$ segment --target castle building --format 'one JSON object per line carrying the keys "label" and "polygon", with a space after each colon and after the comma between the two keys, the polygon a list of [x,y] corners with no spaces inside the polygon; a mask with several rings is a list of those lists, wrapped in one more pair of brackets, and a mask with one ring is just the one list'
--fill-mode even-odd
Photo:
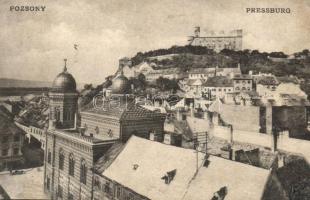
{"label": "castle building", "polygon": [[[77,119],[78,105],[77,107],[78,93],[76,90],[76,82],[65,66],[63,71],[55,79],[49,94],[50,98],[50,113],[49,126],[46,132],[44,170],[44,190],[51,199],[94,199],[93,194],[94,163],[107,152],[113,144],[125,142],[131,135],[135,135],[147,138],[151,131],[159,134],[163,134],[164,115],[147,110],[137,105],[126,103],[122,104],[122,100],[115,104],[106,103],[102,108],[95,107],[91,104],[80,110],[81,119],[80,122],[81,126],[77,126]],[[123,100],[121,93],[129,86],[124,77],[119,77],[113,80],[112,88],[112,92],[119,92],[116,96],[118,99]]]}
{"label": "castle building", "polygon": [[196,46],[204,46],[214,50],[217,52],[219,52],[224,49],[236,50],[237,51],[242,50],[242,29],[240,30],[233,30],[228,33],[224,33],[223,31],[219,33],[217,33],[211,32],[211,33],[204,36],[200,36],[200,27],[195,27],[194,36],[189,36],[189,45]]}

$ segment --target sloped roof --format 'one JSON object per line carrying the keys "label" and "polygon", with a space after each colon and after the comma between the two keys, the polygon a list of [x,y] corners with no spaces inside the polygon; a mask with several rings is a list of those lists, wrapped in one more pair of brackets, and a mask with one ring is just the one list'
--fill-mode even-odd
{"label": "sloped roof", "polygon": [[[213,156],[209,156],[207,168],[203,166],[205,155],[198,152],[198,173],[196,176],[196,155],[194,150],[181,148],[132,136],[128,141],[122,151],[109,167],[102,173],[102,175],[120,184],[133,190],[139,194],[151,199],[165,200],[184,199],[211,199],[214,193],[224,186],[228,186],[228,192],[227,199],[260,199],[263,193],[264,187],[269,175],[269,170],[259,168]],[[170,183],[166,184],[162,177],[172,170],[176,170],[176,174]],[[135,169],[132,167],[135,165],[139,166]]]}
{"label": "sloped roof", "polygon": [[[196,155],[194,150],[186,149],[172,146],[144,139],[134,136],[132,136],[128,141],[124,149],[114,161],[103,173],[103,175],[123,185],[148,198],[153,199],[161,200],[163,199],[168,200],[181,199],[185,190],[187,189],[189,183],[196,171]],[[176,175],[169,185],[161,178],[168,172],[173,170],[176,169]],[[199,163],[202,163],[204,154],[199,153]],[[135,171],[132,166],[136,164],[138,167]]]}
{"label": "sloped roof", "polygon": [[187,84],[187,85],[192,86],[198,86],[203,84],[205,82],[200,79],[188,79]]}
{"label": "sloped roof", "polygon": [[260,76],[256,78],[256,82],[257,84],[266,85],[278,85],[279,83],[276,77],[272,76]]}
{"label": "sloped roof", "polygon": [[202,74],[215,73],[215,68],[191,68],[189,71],[190,74]]}
{"label": "sloped roof", "polygon": [[233,79],[238,80],[248,80],[253,79],[250,75],[246,74],[239,74],[235,75]]}
{"label": "sloped roof", "polygon": [[208,167],[201,167],[198,172],[195,178],[190,185],[190,186],[183,199],[186,200],[201,200],[212,199],[213,195],[223,187],[227,186],[227,194],[224,199],[229,199],[233,200],[235,199],[260,200],[263,194],[265,185],[267,183],[268,177],[270,173],[269,170],[264,169],[224,159],[218,157],[210,156],[209,159],[209,163]]}
{"label": "sloped roof", "polygon": [[11,117],[5,113],[1,110],[0,111],[0,135],[3,134],[14,134],[18,132],[22,132],[21,131],[14,123]]}
{"label": "sloped roof", "polygon": [[103,156],[102,156],[95,162],[94,167],[95,172],[100,174],[104,172],[105,169],[111,165],[114,160],[119,154],[123,149],[125,145],[124,143],[120,142],[116,142],[111,146],[107,152],[105,152]]}
{"label": "sloped roof", "polygon": [[289,94],[281,93],[279,94],[280,96],[285,102],[283,102],[283,105],[290,106],[310,106],[310,102],[305,98],[301,96],[294,94]]}
{"label": "sloped roof", "polygon": [[210,105],[209,110],[211,112],[221,113],[222,108],[222,104],[223,104],[221,100],[219,99],[217,99]]}
{"label": "sloped roof", "polygon": [[290,83],[299,84],[299,81],[297,77],[293,76],[280,76],[282,77],[277,77],[278,81],[281,83]]}
{"label": "sloped roof", "polygon": [[203,86],[208,87],[233,87],[233,83],[232,80],[225,76],[214,76],[216,77],[212,77],[208,78],[208,79],[203,85]]}
{"label": "sloped roof", "polygon": [[120,120],[131,120],[152,119],[160,119],[158,118],[164,119],[166,115],[157,112],[151,111],[139,105],[137,105],[133,103],[129,103],[126,105],[125,103],[121,105],[109,106],[105,107],[105,109],[100,109],[94,108],[94,107],[91,102],[90,104],[85,107],[84,108],[81,113],[90,113],[108,116],[119,119]]}
{"label": "sloped roof", "polygon": [[208,121],[206,119],[202,119],[194,117],[187,117],[186,120],[189,127],[193,133],[197,133],[206,132],[210,129]]}

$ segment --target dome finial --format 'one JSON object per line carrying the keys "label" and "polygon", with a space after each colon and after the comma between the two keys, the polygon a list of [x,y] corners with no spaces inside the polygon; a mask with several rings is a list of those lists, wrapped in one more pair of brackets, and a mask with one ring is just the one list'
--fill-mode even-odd
{"label": "dome finial", "polygon": [[63,72],[67,72],[67,66],[66,68],[67,59],[65,57],[64,61],[65,63],[64,67]]}

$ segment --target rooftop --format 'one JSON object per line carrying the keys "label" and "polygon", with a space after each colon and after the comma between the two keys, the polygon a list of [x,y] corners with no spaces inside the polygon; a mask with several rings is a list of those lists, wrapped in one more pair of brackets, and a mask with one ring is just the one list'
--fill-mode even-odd
{"label": "rooftop", "polygon": [[14,121],[9,117],[11,116],[6,115],[6,113],[1,110],[0,111],[0,135],[3,134],[14,134],[18,132],[22,132],[14,123]]}
{"label": "rooftop", "polygon": [[239,74],[235,75],[233,79],[236,80],[252,80],[253,79],[250,75],[246,74]]}
{"label": "rooftop", "polygon": [[282,77],[277,77],[278,81],[281,83],[290,83],[299,84],[299,81],[297,77],[295,76],[280,76]]}
{"label": "rooftop", "polygon": [[18,175],[13,175],[13,176],[8,173],[6,174],[0,174],[0,184],[6,192],[10,197],[12,199],[47,199],[47,197],[44,193],[43,186],[44,185],[43,176],[44,171],[43,168],[35,168],[28,170],[24,170],[25,172],[24,174]]}
{"label": "rooftop", "polygon": [[199,79],[189,79],[188,78],[187,85],[192,86],[199,86],[203,84],[205,82],[203,80]]}
{"label": "rooftop", "polygon": [[190,74],[204,74],[215,73],[215,68],[191,68],[189,71]]}
{"label": "rooftop", "polygon": [[[103,173],[103,175],[123,185],[132,189],[138,193],[151,199],[168,199],[166,200],[180,199],[188,186],[188,184],[196,172],[196,155],[194,150],[185,149],[163,144],[158,142],[155,142],[134,136],[132,136],[128,141],[124,149],[123,150],[114,161]],[[161,178],[169,172],[176,169],[176,175],[169,185]],[[199,157],[199,163],[202,163],[204,155],[200,152]],[[133,169],[134,164],[138,166],[137,169]]]}
{"label": "rooftop", "polygon": [[110,106],[106,106],[105,109],[98,109],[93,107],[92,103],[91,103],[83,109],[82,112],[86,113],[97,114],[101,115],[108,116],[119,119],[120,120],[136,120],[149,119],[160,118],[164,119],[166,115],[157,112],[151,111],[147,109],[133,103],[127,103],[129,104],[124,103],[120,104],[115,104],[114,106],[110,104]]}
{"label": "rooftop", "polygon": [[[212,156],[209,156],[207,167],[203,166],[205,157],[203,153],[198,153],[198,173],[196,176],[196,154],[194,150],[181,148],[160,143],[132,136],[128,141],[122,151],[108,168],[101,174],[104,176],[119,183],[124,186],[130,188],[141,195],[151,199],[165,199],[169,200],[178,199],[211,199],[214,193],[224,186],[228,186],[228,193],[229,199],[252,199],[260,199],[270,171]],[[171,182],[165,183],[164,177],[169,175],[173,174]]]}
{"label": "rooftop", "polygon": [[227,193],[224,199],[246,199],[248,200],[261,199],[263,194],[265,185],[267,182],[269,174],[269,170],[267,170],[231,161],[217,157],[211,156],[209,158],[209,163],[208,167],[201,167],[198,172],[195,178],[191,183],[190,186],[183,199],[186,200],[191,200],[193,199],[198,200],[213,199],[214,193],[218,192],[221,188],[226,187],[227,189]]}
{"label": "rooftop", "polygon": [[266,85],[278,85],[279,83],[279,82],[275,76],[260,76],[256,78],[256,82],[257,84]]}
{"label": "rooftop", "polygon": [[225,76],[214,76],[216,77],[212,77],[208,78],[208,79],[203,85],[203,86],[208,87],[233,87],[233,83],[231,79],[230,79]]}

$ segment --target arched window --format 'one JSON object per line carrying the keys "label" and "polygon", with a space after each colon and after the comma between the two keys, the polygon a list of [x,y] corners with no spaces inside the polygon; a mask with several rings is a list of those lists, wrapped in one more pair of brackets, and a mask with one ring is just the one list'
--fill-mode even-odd
{"label": "arched window", "polygon": [[86,184],[87,170],[87,168],[86,163],[84,159],[81,160],[80,173],[80,182],[84,184]]}
{"label": "arched window", "polygon": [[48,149],[48,152],[47,161],[50,165],[51,163],[51,153],[50,149]]}
{"label": "arched window", "polygon": [[56,121],[60,121],[60,109],[57,107],[55,107],[55,117]]}
{"label": "arched window", "polygon": [[74,176],[74,169],[75,165],[74,167],[75,163],[75,162],[73,154],[71,153],[69,156],[69,174],[70,176]]}
{"label": "arched window", "polygon": [[59,154],[59,169],[62,170],[64,169],[64,160],[65,158],[64,153],[62,149],[60,149]]}

